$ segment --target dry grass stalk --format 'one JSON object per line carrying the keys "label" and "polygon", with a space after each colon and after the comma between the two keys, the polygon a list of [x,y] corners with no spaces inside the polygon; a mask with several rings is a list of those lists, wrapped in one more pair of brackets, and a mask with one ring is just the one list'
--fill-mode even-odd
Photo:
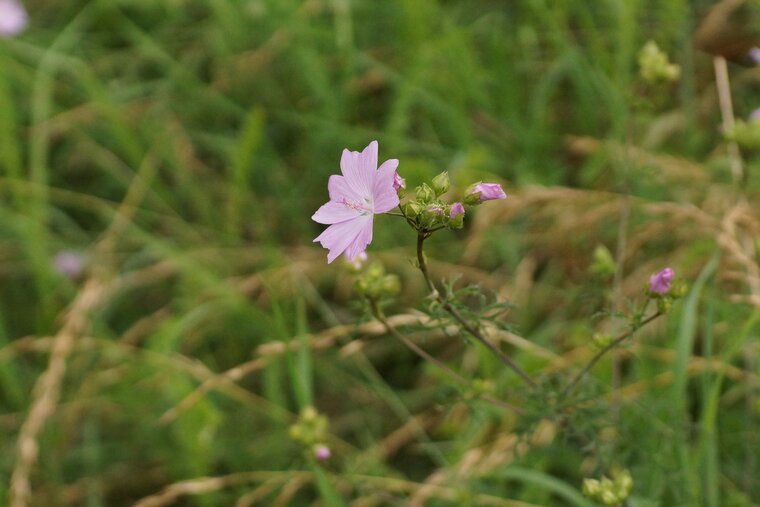
{"label": "dry grass stalk", "polygon": [[89,325],[89,315],[102,301],[113,285],[98,279],[92,278],[87,281],[67,313],[63,325],[54,338],[47,368],[38,379],[32,393],[33,400],[28,414],[21,428],[17,443],[17,457],[10,483],[10,507],[27,507],[31,498],[30,474],[39,456],[38,436],[45,423],[54,411],[60,396],[61,385],[66,369],[66,361],[75,343],[76,338],[85,333]]}

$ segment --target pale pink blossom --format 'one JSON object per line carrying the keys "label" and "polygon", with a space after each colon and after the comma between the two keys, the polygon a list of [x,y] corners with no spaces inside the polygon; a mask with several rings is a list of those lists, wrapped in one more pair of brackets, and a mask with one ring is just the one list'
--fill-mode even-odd
{"label": "pale pink blossom", "polygon": [[465,211],[462,203],[460,202],[454,202],[456,203],[452,204],[450,212],[450,216],[452,219],[461,214]]}
{"label": "pale pink blossom", "polygon": [[350,261],[366,249],[372,240],[374,215],[388,212],[400,203],[394,184],[398,160],[394,159],[387,160],[378,169],[378,141],[372,141],[361,153],[344,150],[340,162],[342,175],[331,175],[328,182],[329,201],[318,209],[312,218],[316,222],[330,226],[314,240],[329,250],[327,258],[329,264],[342,254]]}
{"label": "pale pink blossom", "polygon": [[760,121],[760,108],[757,108],[750,113],[749,118],[750,121],[755,122]]}
{"label": "pale pink blossom", "polygon": [[28,23],[28,16],[26,11],[22,5],[16,0],[0,0],[0,36],[15,36],[24,30]]}
{"label": "pale pink blossom", "polygon": [[650,278],[649,283],[649,288],[650,292],[660,294],[666,294],[670,289],[672,281],[674,277],[674,271],[669,267],[662,270]]}

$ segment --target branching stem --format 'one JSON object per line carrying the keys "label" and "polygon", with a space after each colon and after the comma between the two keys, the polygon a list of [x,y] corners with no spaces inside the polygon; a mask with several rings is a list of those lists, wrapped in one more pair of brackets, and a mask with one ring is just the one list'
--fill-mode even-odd
{"label": "branching stem", "polygon": [[631,336],[639,329],[663,314],[658,311],[641,321],[634,327],[622,333],[614,339],[607,345],[596,353],[586,365],[573,379],[561,393],[559,399],[561,400],[567,397],[582,379],[596,364],[605,354],[615,348],[626,339]]}
{"label": "branching stem", "polygon": [[430,235],[431,231],[418,231],[417,244],[417,254],[418,266],[425,279],[432,296],[439,302],[444,310],[455,319],[464,330],[487,348],[492,353],[500,359],[505,365],[511,369],[527,384],[532,387],[536,387],[535,383],[525,371],[513,360],[484,337],[482,333],[462,316],[460,312],[447,301],[436,288],[429,274],[424,253],[424,242]]}

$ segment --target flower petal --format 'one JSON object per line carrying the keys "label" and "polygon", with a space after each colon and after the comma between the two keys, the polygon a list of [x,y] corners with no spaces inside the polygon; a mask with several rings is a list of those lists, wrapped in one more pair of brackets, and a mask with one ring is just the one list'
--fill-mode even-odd
{"label": "flower petal", "polygon": [[312,220],[322,224],[333,224],[353,219],[363,215],[362,211],[351,208],[340,202],[330,201],[323,205],[316,211],[312,217]]}
{"label": "flower petal", "polygon": [[386,161],[378,168],[374,185],[373,191],[374,213],[384,213],[391,210],[399,204],[398,194],[394,184],[397,169],[399,162],[397,159],[391,159]]}
{"label": "flower petal", "polygon": [[336,175],[330,175],[328,182],[328,188],[330,200],[340,202],[344,199],[355,202],[363,202],[364,197],[356,192],[349,184],[347,180],[344,176]]}
{"label": "flower petal", "polygon": [[[359,216],[353,219],[331,225],[316,238],[315,237],[314,242],[320,242],[322,246],[329,250],[327,259],[329,264],[350,247],[361,236],[360,243],[366,239],[367,227],[369,230],[369,241],[364,244],[364,249],[371,239],[373,214]],[[353,259],[360,251],[356,244],[353,246],[350,259]]]}
{"label": "flower petal", "polygon": [[358,233],[354,240],[349,245],[345,252],[346,257],[348,261],[352,261],[365,251],[367,247],[371,242],[373,237],[373,220],[361,220],[363,223],[360,229],[358,229]]}
{"label": "flower petal", "polygon": [[377,166],[377,141],[373,141],[366,147],[362,153],[344,150],[340,162],[341,171],[345,177],[348,184],[354,191],[363,197],[368,197],[372,194]]}

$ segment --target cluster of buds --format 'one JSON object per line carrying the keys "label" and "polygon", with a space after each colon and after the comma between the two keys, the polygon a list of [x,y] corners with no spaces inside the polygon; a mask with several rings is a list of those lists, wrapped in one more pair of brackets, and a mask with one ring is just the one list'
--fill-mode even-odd
{"label": "cluster of buds", "polygon": [[599,480],[587,478],[583,482],[583,494],[607,506],[617,507],[622,506],[630,494],[633,486],[633,481],[630,473],[626,470],[616,470],[612,472],[611,478],[604,476]]}
{"label": "cluster of buds", "polygon": [[726,140],[735,142],[743,148],[752,150],[760,149],[760,107],[751,113],[747,121],[741,120],[737,120],[732,129],[723,133]]}
{"label": "cluster of buds", "polygon": [[313,407],[307,406],[301,412],[296,422],[289,427],[289,434],[292,439],[307,448],[314,458],[320,461],[324,461],[330,458],[331,454],[330,448],[325,443],[327,438],[328,422],[327,417],[321,414]]}
{"label": "cluster of buds", "polygon": [[662,314],[666,313],[671,309],[673,301],[681,298],[686,294],[687,288],[685,283],[680,280],[674,280],[675,274],[671,268],[667,267],[650,277],[649,283],[645,290],[648,296],[657,302],[658,311]]}
{"label": "cluster of buds", "polygon": [[355,290],[360,294],[372,300],[379,300],[386,297],[391,297],[397,295],[401,289],[399,278],[393,274],[386,274],[385,270],[382,264],[378,262],[374,262],[362,271],[358,271],[354,286]]}
{"label": "cluster of buds", "polygon": [[463,200],[450,203],[445,202],[440,197],[450,189],[450,181],[448,172],[444,171],[436,176],[430,184],[424,183],[415,189],[415,198],[405,203],[402,208],[405,216],[415,227],[419,231],[431,231],[443,228],[458,229],[463,227],[465,212],[465,205],[471,206],[478,205],[488,200],[505,199],[506,195],[500,185],[495,183],[478,183],[471,185],[465,193]]}
{"label": "cluster of buds", "polygon": [[661,82],[672,82],[677,80],[680,76],[681,69],[679,65],[671,63],[666,53],[661,50],[654,41],[649,40],[638,53],[638,61],[640,69],[640,74],[643,80],[648,83],[653,84]]}

